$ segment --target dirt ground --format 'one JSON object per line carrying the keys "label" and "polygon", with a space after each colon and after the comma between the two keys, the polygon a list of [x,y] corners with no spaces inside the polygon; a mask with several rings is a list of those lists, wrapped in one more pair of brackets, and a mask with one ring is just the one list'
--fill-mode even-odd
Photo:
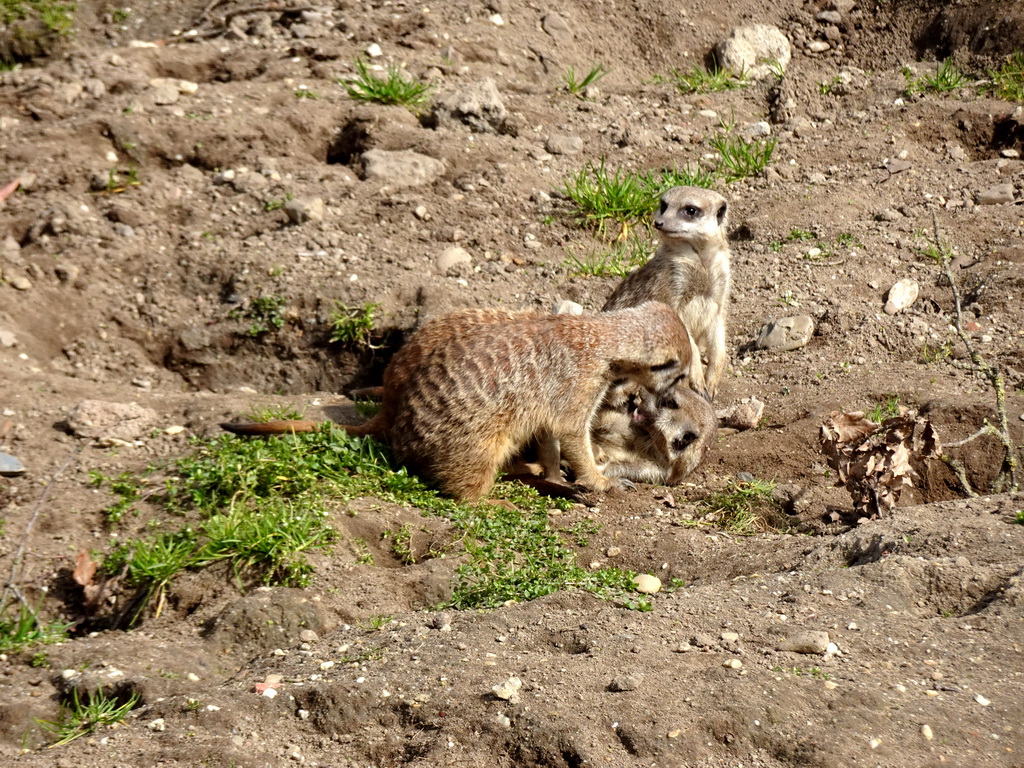
{"label": "dirt ground", "polygon": [[[706,462],[677,490],[644,486],[568,510],[557,525],[592,519],[601,527],[579,551],[579,563],[607,563],[686,582],[642,613],[574,591],[485,611],[433,611],[450,593],[454,562],[437,558],[404,565],[379,537],[396,524],[426,525],[416,510],[372,503],[332,518],[341,538],[332,555],[317,555],[310,587],[240,592],[223,572],[191,573],[174,583],[166,611],[129,631],[84,628],[65,643],[8,655],[0,664],[0,757],[24,766],[748,766],[1024,766],[1024,529],[1020,494],[984,494],[999,470],[1000,445],[989,437],[954,450],[981,495],[970,499],[947,466],[933,462],[889,517],[859,523],[818,448],[818,427],[833,410],[865,410],[889,396],[930,416],[944,442],[963,439],[997,416],[993,388],[962,365],[967,359],[951,328],[952,292],[927,250],[935,227],[955,254],[968,329],[980,354],[1004,370],[1011,436],[1024,442],[1024,110],[973,85],[953,93],[906,94],[905,66],[926,74],[945,56],[976,77],[1024,44],[1024,10],[1011,3],[872,0],[662,3],[577,0],[546,4],[338,0],[322,5],[136,1],[129,9],[82,0],[73,33],[39,58],[0,75],[0,186],[18,177],[22,187],[0,205],[0,449],[24,462],[26,474],[0,478],[0,570],[53,618],[79,619],[67,588],[76,553],[145,532],[129,517],[112,531],[101,513],[112,497],[90,484],[90,471],[114,475],[187,454],[190,437],[216,434],[218,422],[262,404],[295,404],[313,418],[352,387],[378,383],[389,353],[422,319],[459,305],[547,308],[565,298],[598,309],[618,279],[575,275],[564,261],[601,243],[569,218],[560,187],[588,162],[639,172],[707,162],[711,136],[768,120],[778,145],[767,173],[718,187],[730,202],[734,287],[729,327],[730,365],[715,404],[720,408],[755,396],[767,406],[760,428],[721,436]],[[491,77],[508,112],[497,130],[426,124],[404,108],[359,104],[336,82],[372,44],[392,63],[448,94]],[[754,22],[777,25],[794,45],[786,76],[719,93],[684,96],[656,77],[703,62],[734,26]],[[698,498],[744,472],[791,489],[788,532],[743,536],[681,524]],[[142,699],[122,726],[52,749],[35,719],[55,719],[69,671]],[[84,400],[141,404],[157,414],[140,436],[107,445],[69,432],[70,411]],[[360,157],[368,150],[411,150],[444,162],[436,180],[413,186],[365,179]],[[374,351],[330,343],[327,323],[334,304],[379,303]],[[787,353],[749,348],[765,322],[804,313],[816,323],[809,345]],[[244,309],[266,296],[284,297],[281,328],[255,334]],[[609,72],[585,101],[562,89],[562,73],[601,63]],[[890,285],[914,277],[921,294],[910,310],[890,317],[882,311]],[[779,649],[803,631],[826,632],[833,648],[810,655]],[[286,203],[322,200],[322,215],[295,224]],[[153,78],[183,78],[199,88],[169,96]],[[441,272],[437,258],[456,245],[471,259]],[[376,565],[361,564],[347,540],[367,540]],[[511,677],[523,683],[511,702],[491,691]],[[581,139],[580,151],[552,152],[552,137]],[[256,692],[269,675],[281,675],[275,698]],[[990,205],[990,192],[1008,184],[1008,201]],[[815,18],[831,7],[839,22]]]}

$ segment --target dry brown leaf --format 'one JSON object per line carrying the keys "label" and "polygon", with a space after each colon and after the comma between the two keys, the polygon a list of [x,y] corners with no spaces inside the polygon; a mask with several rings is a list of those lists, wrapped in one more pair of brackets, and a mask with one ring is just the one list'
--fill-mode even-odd
{"label": "dry brown leaf", "polygon": [[10,182],[2,187],[0,187],[0,201],[4,200],[14,193],[20,185],[20,178],[16,178],[14,181]]}
{"label": "dry brown leaf", "polygon": [[92,560],[87,550],[83,550],[77,555],[75,568],[73,572],[73,580],[78,584],[84,587],[91,585],[97,569],[97,563]]}

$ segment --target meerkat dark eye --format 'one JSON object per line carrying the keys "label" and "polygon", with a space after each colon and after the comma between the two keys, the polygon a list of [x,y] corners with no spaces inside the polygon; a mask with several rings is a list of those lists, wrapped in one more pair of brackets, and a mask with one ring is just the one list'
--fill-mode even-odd
{"label": "meerkat dark eye", "polygon": [[678,403],[674,397],[669,397],[664,399],[660,403],[661,407],[674,410],[679,408]]}
{"label": "meerkat dark eye", "polygon": [[675,359],[671,359],[659,365],[651,366],[650,370],[653,372],[658,371],[663,371],[670,370],[679,366],[679,361]]}
{"label": "meerkat dark eye", "polygon": [[663,199],[660,203],[659,210],[659,214],[664,214],[666,211],[668,207],[668,203],[664,200]]}
{"label": "meerkat dark eye", "polygon": [[684,215],[689,218],[697,218],[701,212],[700,209],[692,205],[684,206],[681,210]]}
{"label": "meerkat dark eye", "polygon": [[676,452],[682,452],[698,438],[697,434],[691,431],[688,431],[683,435],[675,437],[672,441],[672,450]]}

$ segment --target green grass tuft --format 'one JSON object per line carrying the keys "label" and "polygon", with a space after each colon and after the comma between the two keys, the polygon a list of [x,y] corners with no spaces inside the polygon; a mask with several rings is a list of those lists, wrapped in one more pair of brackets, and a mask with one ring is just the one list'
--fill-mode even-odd
{"label": "green grass tuft", "polygon": [[338,80],[345,89],[350,98],[360,101],[403,106],[416,111],[426,103],[433,88],[432,84],[408,79],[401,69],[389,65],[385,78],[378,77],[370,72],[366,59],[360,58],[354,61],[356,72],[355,78]]}
{"label": "green grass tuft", "polygon": [[724,70],[714,66],[709,70],[695,64],[691,69],[685,72],[675,69],[671,70],[669,76],[659,76],[655,77],[655,82],[666,82],[674,86],[680,94],[685,95],[696,93],[703,94],[737,89],[747,86],[745,78],[737,76],[728,70]]}
{"label": "green grass tuft", "polygon": [[57,35],[66,35],[71,32],[77,5],[73,2],[63,2],[59,0],[0,0],[0,24],[6,26],[11,25],[15,22],[37,16],[48,30]]}
{"label": "green grass tuft", "polygon": [[66,639],[68,630],[71,625],[58,622],[45,622],[40,619],[38,609],[16,600],[5,604],[0,612],[0,653],[12,653],[40,643],[57,643]]}
{"label": "green grass tuft", "polygon": [[772,498],[776,483],[768,480],[755,479],[748,482],[731,481],[725,489],[698,502],[698,508],[710,522],[716,523],[729,532],[742,535],[748,535],[774,528],[766,519],[766,515],[778,509],[778,503]]}
{"label": "green grass tuft", "polygon": [[81,699],[78,689],[74,689],[70,700],[63,704],[57,721],[36,720],[42,727],[56,736],[50,747],[66,744],[79,738],[96,732],[99,728],[113,725],[122,721],[138,704],[141,698],[134,692],[127,698],[106,695],[102,690],[90,691],[85,701]]}
{"label": "green grass tuft", "polygon": [[878,424],[880,424],[887,419],[896,417],[900,415],[900,408],[899,395],[891,394],[885,396],[875,404],[872,408],[865,412],[865,418]]}
{"label": "green grass tuft", "polygon": [[928,92],[942,93],[955,91],[970,84],[973,81],[957,68],[949,58],[936,65],[935,75],[926,74],[919,78],[915,78],[910,68],[904,68],[903,72],[906,80],[906,90],[908,94]]}
{"label": "green grass tuft", "polygon": [[778,140],[774,138],[749,142],[741,138],[722,134],[710,139],[710,144],[721,157],[719,171],[726,181],[730,182],[762,173],[770,162]]}
{"label": "green grass tuft", "polygon": [[655,242],[631,231],[627,239],[617,241],[606,247],[599,246],[584,253],[570,250],[570,254],[563,264],[569,274],[583,276],[610,276],[623,277],[649,260],[656,250]]}
{"label": "green grass tuft", "polygon": [[375,311],[380,307],[380,303],[367,303],[360,307],[350,307],[340,301],[336,301],[334,310],[330,314],[329,322],[330,332],[330,342],[335,343],[340,343],[372,349],[378,349],[371,342],[371,337],[374,330]]}
{"label": "green grass tuft", "polygon": [[1009,56],[1005,62],[996,70],[989,70],[989,77],[992,82],[992,91],[995,96],[1005,100],[1024,103],[1024,52],[1018,51]]}
{"label": "green grass tuft", "polygon": [[618,169],[610,173],[603,159],[597,164],[589,162],[581,169],[568,177],[562,191],[575,205],[571,215],[580,223],[603,232],[610,221],[624,226],[643,220],[651,214],[663,192],[674,186],[693,186],[710,187],[716,178],[713,172],[677,168],[641,173]]}
{"label": "green grass tuft", "polygon": [[589,86],[593,85],[608,74],[611,70],[607,70],[600,64],[596,64],[582,79],[578,79],[575,69],[570,66],[563,76],[563,81],[568,92],[579,98],[584,98],[584,92]]}

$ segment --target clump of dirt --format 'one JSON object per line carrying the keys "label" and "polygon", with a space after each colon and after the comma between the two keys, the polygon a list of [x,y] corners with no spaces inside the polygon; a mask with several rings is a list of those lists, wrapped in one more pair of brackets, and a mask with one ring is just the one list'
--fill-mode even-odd
{"label": "clump of dirt", "polygon": [[[992,435],[950,449],[977,497],[941,459],[915,460],[913,482],[880,518],[864,521],[818,447],[818,430],[832,415],[900,405],[927,417],[941,445],[956,442],[997,421],[996,395],[952,331],[953,295],[935,256],[949,252],[971,344],[1003,372],[1010,438],[1022,443],[1021,260],[1024,132],[1021,105],[996,99],[981,80],[1024,44],[1024,11],[1003,2],[829,2],[633,4],[570,0],[557,6],[341,2],[320,6],[140,2],[124,8],[80,2],[73,31],[32,49],[6,17],[0,36],[0,188],[17,178],[19,188],[0,202],[0,366],[0,448],[28,469],[0,479],[0,562],[9,601],[40,608],[44,622],[72,623],[66,642],[9,651],[1,668],[0,754],[27,766],[143,764],[328,765],[671,766],[1012,765],[1024,746],[1020,720],[1019,627],[1023,617],[1021,495],[990,493],[1003,453]],[[438,610],[453,597],[464,531],[411,505],[370,496],[334,503],[326,513],[339,541],[307,556],[315,572],[308,587],[258,587],[225,566],[184,573],[131,631],[112,628],[130,593],[111,584],[89,615],[74,563],[83,550],[98,560],[120,542],[182,530],[184,520],[142,498],[112,520],[111,479],[174,463],[230,418],[264,407],[356,418],[344,392],[378,383],[389,357],[424,319],[463,305],[550,309],[560,299],[599,309],[620,277],[578,264],[646,232],[640,223],[599,233],[578,225],[564,185],[589,165],[621,173],[714,168],[713,139],[724,135],[777,140],[767,169],[715,187],[730,201],[733,289],[728,334],[731,359],[715,407],[757,398],[766,405],[757,429],[722,432],[706,462],[679,488],[640,487],[549,512],[549,524],[590,574],[617,567],[658,576],[663,590],[649,599],[604,599],[573,590],[486,610]],[[673,85],[738,24],[775,24],[794,47],[782,78],[715,93],[684,93]],[[123,723],[51,749],[37,719],[55,721],[63,705],[97,690],[134,707]],[[434,87],[423,111],[352,100],[343,85],[358,61]],[[772,486],[770,525],[732,531],[697,502],[712,493],[754,481]],[[76,430],[72,409],[84,400],[150,410],[149,426],[115,438]],[[753,349],[765,324],[801,314],[814,325],[807,345],[788,351]],[[339,342],[339,304],[373,314],[370,335]],[[918,299],[898,315],[883,311],[890,288],[904,278],[917,282]],[[968,80],[946,92],[923,86],[947,57]],[[600,67],[607,74],[576,95],[565,82]]]}

